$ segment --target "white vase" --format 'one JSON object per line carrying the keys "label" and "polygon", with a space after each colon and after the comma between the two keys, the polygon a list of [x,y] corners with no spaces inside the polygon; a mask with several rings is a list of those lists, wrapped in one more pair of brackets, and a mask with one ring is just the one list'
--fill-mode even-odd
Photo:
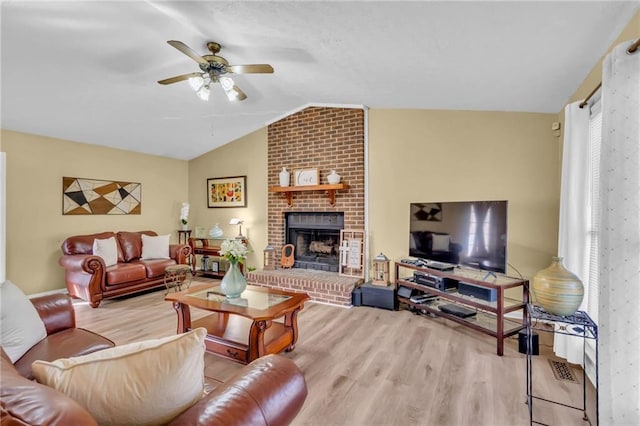
{"label": "white vase", "polygon": [[230,262],[230,268],[225,274],[221,281],[220,288],[222,293],[226,295],[228,299],[239,298],[244,290],[246,289],[247,284],[246,279],[240,270],[236,262]]}
{"label": "white vase", "polygon": [[337,184],[340,182],[341,176],[334,171],[336,170],[331,170],[331,172],[328,176],[327,174],[327,180],[329,184]]}
{"label": "white vase", "polygon": [[279,174],[279,182],[281,187],[288,187],[290,184],[290,172],[286,170],[286,167],[283,167],[281,172]]}
{"label": "white vase", "polygon": [[188,224],[185,224],[181,223],[181,229],[184,230],[188,230]]}
{"label": "white vase", "polygon": [[209,234],[210,237],[213,238],[219,238],[223,236],[223,232],[218,223],[216,223],[214,227],[210,229]]}

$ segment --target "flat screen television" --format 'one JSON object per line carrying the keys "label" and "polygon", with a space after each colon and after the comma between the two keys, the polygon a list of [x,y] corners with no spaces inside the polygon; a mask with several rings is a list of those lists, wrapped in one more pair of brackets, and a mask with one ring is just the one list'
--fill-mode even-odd
{"label": "flat screen television", "polygon": [[433,202],[410,203],[410,214],[409,255],[421,259],[441,262],[506,274],[507,264],[507,211],[508,201],[497,201]]}

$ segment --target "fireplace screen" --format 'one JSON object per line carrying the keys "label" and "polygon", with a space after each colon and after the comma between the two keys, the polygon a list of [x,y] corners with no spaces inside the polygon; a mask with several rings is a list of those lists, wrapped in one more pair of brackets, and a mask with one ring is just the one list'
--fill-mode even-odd
{"label": "fireplace screen", "polygon": [[344,213],[297,213],[286,213],[287,243],[295,245],[295,263],[293,267],[338,272],[339,266],[339,259],[340,231],[343,227],[344,219]]}

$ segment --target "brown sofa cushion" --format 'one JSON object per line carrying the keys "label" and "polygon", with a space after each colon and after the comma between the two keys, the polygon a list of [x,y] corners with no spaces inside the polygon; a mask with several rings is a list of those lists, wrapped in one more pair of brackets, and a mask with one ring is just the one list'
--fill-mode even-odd
{"label": "brown sofa cushion", "polygon": [[143,260],[137,261],[133,264],[139,264],[143,265],[146,271],[147,278],[151,278],[163,276],[165,272],[165,267],[176,265],[176,261],[173,259],[154,259],[152,260]]}
{"label": "brown sofa cushion", "polygon": [[138,262],[131,263],[119,263],[106,269],[106,285],[117,285],[129,282],[143,280],[147,278],[147,273],[144,265]]}
{"label": "brown sofa cushion", "polygon": [[123,253],[124,262],[129,262],[140,258],[142,254],[142,243],[141,234],[144,234],[152,236],[157,236],[157,233],[153,231],[147,231],[133,232],[121,231],[116,234],[121,249]]}
{"label": "brown sofa cushion", "polygon": [[25,353],[19,360],[15,362],[15,368],[24,376],[30,379],[34,378],[31,369],[32,363],[36,360],[43,360],[52,361],[61,358],[88,354],[100,350],[113,347],[114,343],[110,340],[93,332],[80,328],[71,328],[66,330],[55,333],[42,340]]}

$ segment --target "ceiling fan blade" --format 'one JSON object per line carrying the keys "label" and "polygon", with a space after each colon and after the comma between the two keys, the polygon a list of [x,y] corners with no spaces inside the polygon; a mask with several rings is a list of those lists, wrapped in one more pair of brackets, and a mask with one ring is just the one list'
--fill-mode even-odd
{"label": "ceiling fan blade", "polygon": [[218,80],[225,93],[230,101],[241,101],[246,99],[247,95],[235,84],[231,78],[227,77],[223,77]]}
{"label": "ceiling fan blade", "polygon": [[186,80],[193,77],[201,77],[202,73],[197,72],[193,72],[191,73],[185,74],[165,79],[158,81],[159,84],[161,84],[165,85],[174,83]]}
{"label": "ceiling fan blade", "polygon": [[273,67],[268,64],[251,64],[249,65],[230,65],[225,67],[226,71],[230,73],[240,74],[255,73],[273,73],[274,71]]}
{"label": "ceiling fan blade", "polygon": [[180,41],[170,40],[166,42],[200,64],[208,65],[208,61],[207,61],[199,55],[192,49],[182,42]]}
{"label": "ceiling fan blade", "polygon": [[240,101],[246,100],[247,96],[236,84],[235,86],[234,84],[233,89],[237,94],[236,99]]}

